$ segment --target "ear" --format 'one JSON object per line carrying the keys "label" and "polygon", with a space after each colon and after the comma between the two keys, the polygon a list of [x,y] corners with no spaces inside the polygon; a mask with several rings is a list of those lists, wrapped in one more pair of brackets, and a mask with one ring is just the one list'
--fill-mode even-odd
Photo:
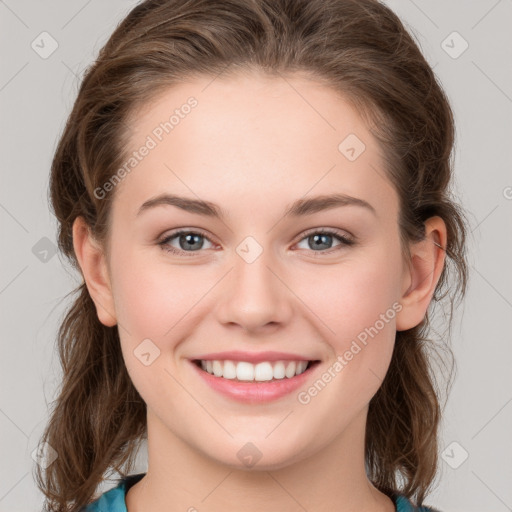
{"label": "ear", "polygon": [[100,245],[93,237],[88,226],[82,217],[77,217],[73,224],[73,241],[74,251],[80,266],[87,288],[92,299],[95,304],[98,318],[103,325],[111,327],[117,324],[117,319],[115,313],[114,303],[105,255]]}
{"label": "ear", "polygon": [[428,219],[425,223],[425,239],[410,245],[411,260],[405,271],[400,302],[402,308],[396,317],[396,328],[398,332],[415,327],[423,321],[445,263],[445,253],[447,234],[446,226],[442,218],[436,216]]}

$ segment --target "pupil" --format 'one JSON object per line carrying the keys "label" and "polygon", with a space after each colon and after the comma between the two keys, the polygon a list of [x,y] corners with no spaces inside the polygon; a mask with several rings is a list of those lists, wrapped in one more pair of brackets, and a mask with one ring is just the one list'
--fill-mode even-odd
{"label": "pupil", "polygon": [[[191,245],[195,242],[191,241],[190,240],[198,237],[201,235],[188,234],[186,235],[182,235],[182,240],[184,239],[186,244]],[[194,249],[193,245],[192,247],[187,247]]]}
{"label": "pupil", "polygon": [[[330,237],[330,235],[326,234],[318,234],[311,237],[313,238],[315,247],[317,247],[322,244],[322,239]],[[328,246],[329,244],[326,242],[323,243]]]}

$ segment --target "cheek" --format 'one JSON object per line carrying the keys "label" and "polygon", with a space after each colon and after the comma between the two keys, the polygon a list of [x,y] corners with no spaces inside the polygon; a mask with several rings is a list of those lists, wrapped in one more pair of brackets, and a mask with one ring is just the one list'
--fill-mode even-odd
{"label": "cheek", "polygon": [[[331,373],[336,375],[330,388],[333,402],[342,403],[348,407],[358,407],[368,402],[378,389],[391,361],[396,333],[396,316],[402,307],[399,302],[400,276],[401,267],[397,263],[397,256],[384,248],[364,258],[355,258],[340,265],[327,268],[324,275],[317,274],[316,287],[313,282],[303,281],[304,289],[298,295],[305,294],[309,288],[307,304],[321,320],[323,336],[330,346]],[[332,366],[338,361],[336,368]]]}
{"label": "cheek", "polygon": [[[169,355],[173,353],[183,337],[183,329],[188,323],[188,313],[199,300],[202,295],[196,273],[192,267],[173,267],[152,261],[144,254],[135,253],[117,259],[118,264],[113,272],[113,284],[115,304],[124,361],[129,374],[136,388],[147,403],[151,403],[155,396],[155,390],[171,389],[179,393],[179,389],[166,371],[169,367]],[[150,354],[144,363],[144,353]]]}
{"label": "cheek", "polygon": [[[163,339],[186,314],[188,309],[200,298],[199,292],[201,287],[199,282],[197,268],[192,267],[164,265],[159,257],[154,258],[154,252],[150,258],[142,251],[126,255],[117,259],[117,264],[113,273],[113,283],[116,312],[120,325],[124,326],[134,337],[153,338],[157,340]],[[112,254],[113,260],[116,255]]]}
{"label": "cheek", "polygon": [[305,303],[318,317],[326,328],[325,333],[328,338],[335,340],[334,345],[342,349],[346,341],[352,339],[365,329],[373,326],[380,317],[391,309],[387,316],[391,318],[392,322],[386,322],[386,327],[390,324],[394,328],[394,315],[397,305],[399,285],[399,268],[395,260],[384,256],[347,261],[340,264],[326,267],[321,271],[316,271],[314,277],[301,279],[298,295],[306,298]]}

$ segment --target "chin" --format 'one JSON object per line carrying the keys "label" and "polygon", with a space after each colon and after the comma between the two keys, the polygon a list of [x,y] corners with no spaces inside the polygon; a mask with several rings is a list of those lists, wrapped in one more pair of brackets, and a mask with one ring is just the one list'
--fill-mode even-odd
{"label": "chin", "polygon": [[[257,440],[240,443],[232,443],[219,453],[213,453],[209,452],[208,456],[216,461],[217,463],[222,464],[234,470],[253,471],[273,471],[285,468],[294,464],[307,457],[306,450],[302,451],[296,447],[283,447],[282,442],[276,438],[277,442],[273,443],[268,440],[262,440],[260,444]],[[234,456],[226,458],[226,453],[234,454]]]}

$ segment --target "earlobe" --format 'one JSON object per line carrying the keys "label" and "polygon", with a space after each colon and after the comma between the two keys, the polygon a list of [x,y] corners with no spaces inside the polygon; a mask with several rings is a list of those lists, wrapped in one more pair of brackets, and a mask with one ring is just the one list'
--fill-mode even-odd
{"label": "earlobe", "polygon": [[115,312],[113,296],[104,253],[101,247],[91,234],[90,230],[85,221],[82,217],[77,217],[73,224],[73,242],[74,250],[84,278],[87,288],[92,299],[95,304],[98,318],[103,325],[111,327],[117,324]]}
{"label": "earlobe", "polygon": [[424,319],[445,263],[445,252],[447,237],[446,226],[442,218],[436,216],[428,219],[425,223],[425,239],[410,246],[411,258],[409,265],[404,275],[404,284],[403,291],[400,301],[402,308],[396,318],[396,326],[397,332],[410,329],[420,324]]}

